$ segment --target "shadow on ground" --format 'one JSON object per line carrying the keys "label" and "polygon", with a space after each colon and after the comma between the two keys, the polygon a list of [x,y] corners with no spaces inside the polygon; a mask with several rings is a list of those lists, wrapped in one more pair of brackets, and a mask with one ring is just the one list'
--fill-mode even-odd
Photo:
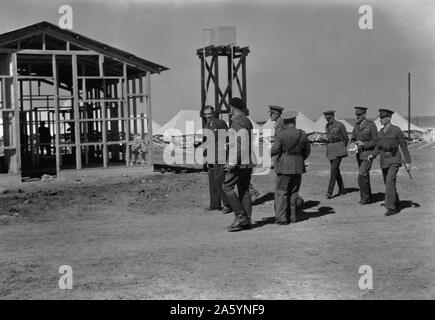
{"label": "shadow on ground", "polygon": [[[318,208],[317,211],[311,212],[307,212],[304,210],[310,209],[319,205],[320,201],[307,200],[302,206],[298,213],[296,223],[300,222],[305,221],[312,218],[317,218],[326,215],[335,213],[335,211],[332,207],[328,207],[324,206]],[[264,218],[259,221],[255,221],[253,224],[252,229],[258,228],[268,224],[275,224],[275,216],[271,217]]]}
{"label": "shadow on ground", "polygon": [[274,200],[274,194],[273,192],[269,192],[265,194],[258,198],[254,201],[253,200],[252,205],[259,205],[264,203],[270,201]]}

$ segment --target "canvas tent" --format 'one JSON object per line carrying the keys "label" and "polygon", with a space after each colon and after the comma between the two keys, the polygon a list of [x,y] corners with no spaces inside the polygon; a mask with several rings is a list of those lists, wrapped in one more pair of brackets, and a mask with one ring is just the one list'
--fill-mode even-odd
{"label": "canvas tent", "polygon": [[[408,121],[399,114],[396,111],[392,116],[391,122],[392,124],[397,126],[403,131],[409,132],[408,131]],[[421,133],[425,132],[425,130],[411,123],[411,128],[410,126],[411,131],[421,132]],[[382,127],[379,117],[374,121],[379,131]]]}
{"label": "canvas tent", "polygon": [[[326,120],[322,115],[314,124],[314,131],[318,133],[325,133]],[[335,119],[338,121],[343,123],[345,127],[347,132],[350,133],[353,131],[353,126],[349,124],[346,120],[340,119]]]}
{"label": "canvas tent", "polygon": [[202,131],[202,120],[200,114],[198,110],[180,110],[175,116],[164,125],[160,129],[156,130],[154,134],[160,135],[164,135],[165,133],[169,134],[173,136],[181,136],[195,134]]}
{"label": "canvas tent", "polygon": [[[312,133],[314,130],[314,122],[302,113],[298,112],[296,123],[296,127],[303,130],[308,134]],[[270,119],[260,128],[263,130],[268,129],[272,130],[270,132],[273,136],[274,132],[274,125],[275,123],[271,120]],[[267,135],[267,133],[263,131],[263,136]]]}
{"label": "canvas tent", "polygon": [[[159,131],[161,127],[158,123],[153,120],[152,121],[152,132],[154,136],[158,131]],[[144,128],[145,132],[143,133],[148,133],[148,130],[147,121],[145,118],[144,123]],[[137,120],[138,124],[139,127],[140,125],[140,120]]]}
{"label": "canvas tent", "polygon": [[254,130],[258,129],[257,130],[261,129],[260,128],[260,125],[259,125],[249,116],[247,116],[248,118],[251,122]]}

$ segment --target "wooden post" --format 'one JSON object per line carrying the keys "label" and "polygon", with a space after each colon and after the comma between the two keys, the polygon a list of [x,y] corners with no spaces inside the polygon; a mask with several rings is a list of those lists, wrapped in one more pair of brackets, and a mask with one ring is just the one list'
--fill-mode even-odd
{"label": "wooden post", "polygon": [[52,55],[52,68],[54,88],[54,96],[55,118],[55,142],[56,164],[56,171],[57,175],[59,174],[60,170],[61,163],[60,144],[60,119],[59,114],[58,83],[58,75],[57,70],[56,55]]}
{"label": "wooden post", "polygon": [[[82,81],[82,86],[83,94],[86,101],[88,98],[88,93],[87,89],[86,78],[84,78],[80,81]],[[89,122],[84,122],[83,130],[84,138],[84,142],[87,143],[88,141],[88,130]],[[88,118],[88,110],[87,105],[88,107],[88,102],[84,102],[83,107],[83,118],[87,120]],[[85,166],[89,165],[89,146],[88,146],[86,147],[85,148]],[[83,74],[84,77],[86,74],[86,66],[83,62],[82,66],[82,70]]]}
{"label": "wooden post", "polygon": [[246,108],[247,106],[248,108],[247,97],[247,89],[246,70],[246,54],[243,52],[242,51],[240,59],[243,59],[242,64],[242,89],[243,87],[242,99],[244,100]]}
{"label": "wooden post", "polygon": [[[206,104],[206,95],[205,76],[205,53],[204,51],[201,60],[201,110],[202,112]],[[202,114],[201,113],[202,118],[203,126],[204,124],[204,118]]]}
{"label": "wooden post", "polygon": [[133,129],[134,135],[137,135],[138,131],[137,124],[137,115],[138,117],[137,110],[137,103],[136,98],[137,90],[136,83],[136,79],[135,76],[132,80],[132,89],[133,97],[132,95],[133,103],[132,102],[133,110],[133,115],[132,115],[134,119],[133,125]]}
{"label": "wooden post", "polygon": [[15,125],[14,132],[14,142],[16,154],[16,164],[14,173],[19,174],[21,173],[21,149],[20,126],[20,114],[19,99],[19,95],[18,70],[17,53],[12,53],[13,75],[13,83],[14,95],[13,99],[14,103],[14,127]]}
{"label": "wooden post", "polygon": [[[32,168],[36,166],[35,156],[34,143],[34,139],[35,131],[34,133],[33,113],[33,98],[32,81],[30,78],[28,82],[29,88],[29,106],[30,110],[29,115],[29,134],[28,136],[30,140],[30,151],[32,164]],[[33,73],[32,72],[32,66],[29,62],[28,69],[29,67],[29,74]]]}
{"label": "wooden post", "polygon": [[217,52],[215,52],[215,61],[214,68],[215,84],[214,88],[215,98],[215,108],[220,114],[221,109],[219,103],[219,92],[220,88],[219,83],[219,65],[218,67],[219,56]]}
{"label": "wooden post", "polygon": [[411,137],[410,135],[411,131],[411,74],[412,73],[408,72],[408,138],[410,141]]}
{"label": "wooden post", "polygon": [[[106,110],[106,103],[105,100],[101,101],[101,110],[102,126],[102,130],[103,156],[103,167],[107,169],[108,163],[108,159],[107,138],[107,131]],[[103,99],[106,99],[107,99],[107,90],[106,81],[107,80],[103,79]]]}
{"label": "wooden post", "polygon": [[123,62],[123,78],[124,76],[122,92],[123,91],[124,116],[127,120],[125,120],[126,122],[125,126],[126,132],[126,150],[125,155],[126,153],[126,166],[129,166],[130,160],[130,147],[129,143],[130,139],[130,118],[128,94],[128,83],[127,64]]}
{"label": "wooden post", "polygon": [[73,53],[72,58],[72,73],[73,95],[73,99],[74,121],[75,134],[76,156],[76,170],[82,170],[81,153],[80,129],[80,124],[79,119],[80,121],[79,106],[78,82],[77,65],[77,55]]}
{"label": "wooden post", "polygon": [[148,71],[146,74],[146,97],[147,119],[147,126],[148,148],[148,165],[152,165],[153,161],[153,141],[152,120],[152,110],[151,89],[151,73]]}
{"label": "wooden post", "polygon": [[143,119],[145,115],[146,110],[144,110],[143,105],[144,101],[143,96],[144,98],[144,89],[143,82],[144,78],[142,74],[141,76],[138,77],[139,87],[140,97],[140,101],[141,105],[139,116],[140,116],[140,130],[141,140],[145,138],[146,131],[145,128],[145,120]]}
{"label": "wooden post", "polygon": [[[107,131],[106,112],[106,108],[107,106],[105,101],[104,100],[107,99],[107,88],[106,79],[103,78],[103,100],[104,101],[100,101],[101,107],[102,130],[102,141],[103,145],[102,149],[103,155],[103,167],[106,168],[108,167],[108,159],[107,136]],[[99,75],[100,77],[104,77],[104,56],[100,54],[99,57]]]}

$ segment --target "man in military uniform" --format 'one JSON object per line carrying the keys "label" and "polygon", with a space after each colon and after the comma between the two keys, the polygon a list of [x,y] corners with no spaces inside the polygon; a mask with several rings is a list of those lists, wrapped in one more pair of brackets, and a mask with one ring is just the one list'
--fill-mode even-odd
{"label": "man in military uniform", "polygon": [[[251,181],[249,187],[249,192],[251,196],[251,203],[254,203],[260,196],[260,192],[257,190],[255,188],[252,183]],[[249,111],[247,107],[243,109],[243,111],[247,117],[249,115]],[[231,212],[231,209],[227,209],[226,211],[224,208],[223,212],[226,213]],[[254,156],[254,154],[251,155]],[[252,122],[251,123],[252,125]]]}
{"label": "man in military uniform", "polygon": [[295,111],[289,111],[283,114],[283,128],[277,134],[271,152],[272,155],[277,157],[275,168],[276,175],[275,192],[275,213],[276,223],[284,225],[289,223],[288,215],[292,223],[296,222],[297,208],[296,204],[301,183],[301,178],[305,170],[304,160],[307,159],[310,153],[310,147],[306,133],[302,130],[296,128],[296,117],[298,113]]}
{"label": "man in military uniform", "polygon": [[270,120],[274,122],[274,133],[273,137],[276,137],[277,132],[279,132],[283,127],[283,121],[282,116],[281,116],[284,109],[283,107],[276,105],[269,105],[269,114]]}
{"label": "man in military uniform", "polygon": [[208,105],[203,109],[204,116],[206,120],[204,124],[204,130],[210,130],[214,137],[214,141],[211,145],[212,149],[207,148],[205,151],[205,156],[207,156],[207,165],[209,180],[210,205],[206,210],[222,210],[221,200],[227,211],[229,207],[229,204],[224,192],[223,193],[222,187],[225,177],[225,165],[226,157],[225,142],[226,134],[221,133],[219,136],[219,130],[227,131],[228,127],[225,121],[220,119],[216,118],[213,106]]}
{"label": "man in military uniform", "polygon": [[380,164],[382,171],[384,182],[386,187],[385,194],[385,207],[388,209],[385,213],[386,216],[392,215],[396,213],[396,207],[400,202],[396,187],[397,173],[402,164],[402,159],[399,145],[403,155],[406,166],[409,167],[411,159],[407,144],[406,138],[400,128],[392,124],[391,123],[391,116],[395,112],[387,109],[379,109],[379,115],[381,123],[383,127],[378,134],[378,141],[375,149],[372,154],[368,156],[368,160],[371,161],[380,154]]}
{"label": "man in military uniform", "polygon": [[340,171],[340,166],[342,158],[347,156],[347,152],[346,150],[349,140],[346,129],[343,123],[340,122],[335,119],[335,110],[328,110],[323,113],[327,122],[325,126],[325,131],[327,135],[327,150],[326,155],[330,162],[331,167],[330,170],[330,178],[327,191],[325,195],[327,199],[332,198],[335,185],[336,181],[339,188],[339,195],[342,195],[346,193],[342,177]]}
{"label": "man in military uniform", "polygon": [[370,204],[372,195],[370,181],[370,170],[373,162],[367,160],[367,156],[372,153],[377,143],[378,134],[376,126],[374,122],[366,119],[366,107],[355,107],[355,114],[357,120],[352,133],[351,142],[357,144],[357,152],[356,156],[359,169],[358,178],[358,183],[360,190],[360,205]]}
{"label": "man in military uniform", "polygon": [[[277,133],[284,128],[284,122],[282,116],[281,116],[284,109],[283,107],[276,105],[269,105],[269,116],[271,121],[274,122],[273,134],[271,137],[271,143],[273,144],[275,140]],[[271,167],[273,168],[277,159],[275,158],[277,157],[272,157],[271,162]]]}
{"label": "man in military uniform", "polygon": [[[251,225],[251,215],[252,211],[251,202],[251,197],[249,192],[249,188],[253,166],[251,156],[252,132],[253,126],[243,110],[246,106],[243,100],[239,98],[230,98],[230,113],[232,117],[232,123],[228,133],[229,137],[229,158],[223,188],[231,207],[235,214],[235,221],[228,227],[229,231],[234,231],[246,229],[250,229]],[[239,193],[238,194],[234,191],[236,185]]]}

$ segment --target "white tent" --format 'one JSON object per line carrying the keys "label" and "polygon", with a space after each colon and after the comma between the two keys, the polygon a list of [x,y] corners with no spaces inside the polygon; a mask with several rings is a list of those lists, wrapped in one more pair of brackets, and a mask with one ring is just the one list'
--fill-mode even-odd
{"label": "white tent", "polygon": [[[395,112],[392,116],[391,122],[392,124],[397,126],[403,131],[409,132],[408,131],[408,121],[399,114]],[[411,123],[411,132],[414,131],[421,132],[421,133],[425,132],[425,130]],[[378,130],[380,130],[383,126],[381,125],[379,117],[374,121],[376,125]]]}
{"label": "white tent", "polygon": [[[139,133],[141,130],[141,121],[143,121],[144,125],[144,133],[148,133],[147,119],[143,119],[143,120],[138,119],[138,120],[131,120],[130,123],[130,127],[132,127],[134,126],[134,122],[136,121],[137,126]],[[158,131],[159,131],[161,127],[158,123],[153,120],[152,121],[152,132],[154,136]]]}
{"label": "white tent", "polygon": [[[296,127],[303,130],[308,134],[312,133],[314,130],[314,122],[302,113],[300,112],[299,111],[296,120]],[[273,136],[274,132],[274,125],[275,123],[271,120],[269,119],[261,128],[262,130],[266,129],[270,129],[272,131],[270,131]],[[266,133],[263,133],[263,137],[264,135]]]}
{"label": "white tent", "polygon": [[180,110],[175,116],[159,129],[155,131],[155,134],[165,135],[165,132],[173,136],[179,136],[196,134],[202,131],[202,120],[199,114],[200,114],[198,110]]}
{"label": "white tent", "polygon": [[260,129],[260,125],[259,125],[249,116],[247,116],[248,118],[251,122],[254,130],[256,129]]}
{"label": "white tent", "polygon": [[[325,118],[322,115],[314,124],[314,131],[320,133],[325,133],[325,127],[327,122]],[[335,119],[338,121],[343,123],[345,127],[347,132],[350,133],[353,131],[353,126],[349,124],[346,120],[339,119]]]}
{"label": "white tent", "polygon": [[[160,130],[161,126],[162,125],[160,125],[156,122],[153,120],[152,121],[152,129],[153,135]],[[144,119],[145,133],[148,133],[147,119]]]}

